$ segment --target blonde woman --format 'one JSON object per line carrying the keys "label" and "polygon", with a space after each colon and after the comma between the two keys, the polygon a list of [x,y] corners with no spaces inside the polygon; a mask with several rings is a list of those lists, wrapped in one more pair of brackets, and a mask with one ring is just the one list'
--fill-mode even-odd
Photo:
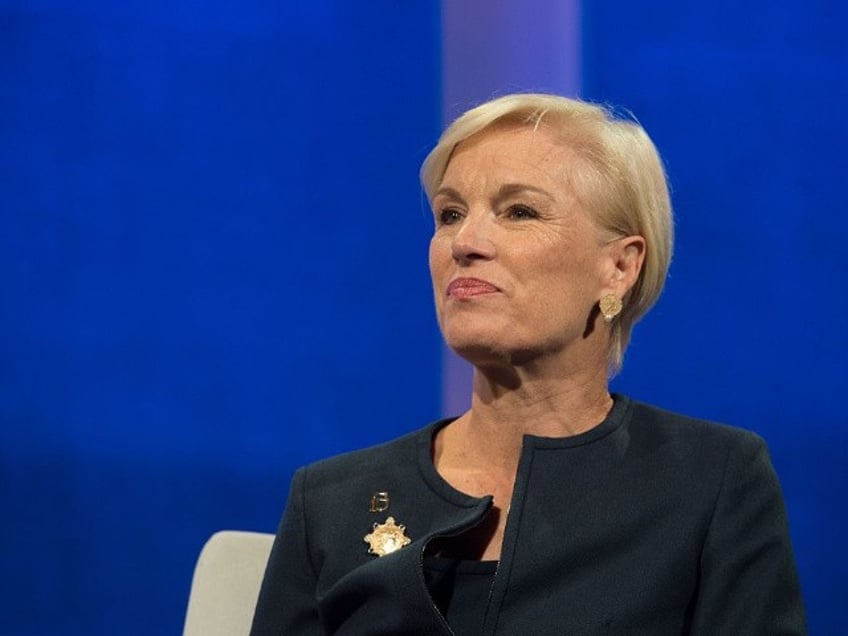
{"label": "blonde woman", "polygon": [[505,634],[735,634],[803,634],[804,616],[780,489],[763,441],[752,433],[675,414],[609,392],[608,379],[621,365],[634,323],[648,311],[661,292],[672,252],[672,217],[665,175],[656,149],[642,128],[595,105],[552,95],[520,94],[498,98],[465,113],[448,128],[421,168],[422,181],[435,217],[429,260],[439,323],[447,344],[475,367],[470,410],[379,446],[319,462],[297,471],[258,602],[252,634]]}

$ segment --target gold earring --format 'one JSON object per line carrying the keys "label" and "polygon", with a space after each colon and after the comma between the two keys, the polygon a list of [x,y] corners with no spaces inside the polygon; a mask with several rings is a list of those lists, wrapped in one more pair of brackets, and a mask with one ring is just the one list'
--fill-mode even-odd
{"label": "gold earring", "polygon": [[599,307],[605,321],[609,323],[620,313],[623,307],[621,299],[610,293],[603,296],[599,302]]}

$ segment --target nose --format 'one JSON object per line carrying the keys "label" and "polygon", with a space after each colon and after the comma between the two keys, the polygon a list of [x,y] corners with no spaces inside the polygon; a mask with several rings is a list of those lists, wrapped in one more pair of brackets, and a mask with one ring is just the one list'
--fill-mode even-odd
{"label": "nose", "polygon": [[451,252],[454,260],[460,263],[469,263],[475,260],[489,260],[495,256],[495,246],[493,241],[491,221],[488,214],[482,213],[469,213],[463,220],[454,235],[451,244]]}

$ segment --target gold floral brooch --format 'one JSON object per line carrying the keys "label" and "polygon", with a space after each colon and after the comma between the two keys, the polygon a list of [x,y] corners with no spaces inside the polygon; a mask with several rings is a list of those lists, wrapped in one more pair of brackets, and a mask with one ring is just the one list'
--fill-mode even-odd
{"label": "gold floral brooch", "polygon": [[396,525],[394,517],[389,516],[383,524],[374,523],[372,532],[364,536],[363,540],[369,544],[368,553],[380,556],[384,556],[393,552],[409,544],[412,540],[405,533],[405,525]]}

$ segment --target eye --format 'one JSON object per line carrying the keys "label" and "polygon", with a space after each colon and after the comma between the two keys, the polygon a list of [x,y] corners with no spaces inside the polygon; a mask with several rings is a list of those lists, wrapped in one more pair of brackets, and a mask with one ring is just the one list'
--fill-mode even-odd
{"label": "eye", "polygon": [[438,217],[439,225],[450,225],[462,220],[462,215],[460,211],[454,208],[446,208],[439,212]]}
{"label": "eye", "polygon": [[519,220],[538,218],[538,213],[531,207],[521,204],[517,204],[509,207],[507,211],[507,216],[512,219]]}

